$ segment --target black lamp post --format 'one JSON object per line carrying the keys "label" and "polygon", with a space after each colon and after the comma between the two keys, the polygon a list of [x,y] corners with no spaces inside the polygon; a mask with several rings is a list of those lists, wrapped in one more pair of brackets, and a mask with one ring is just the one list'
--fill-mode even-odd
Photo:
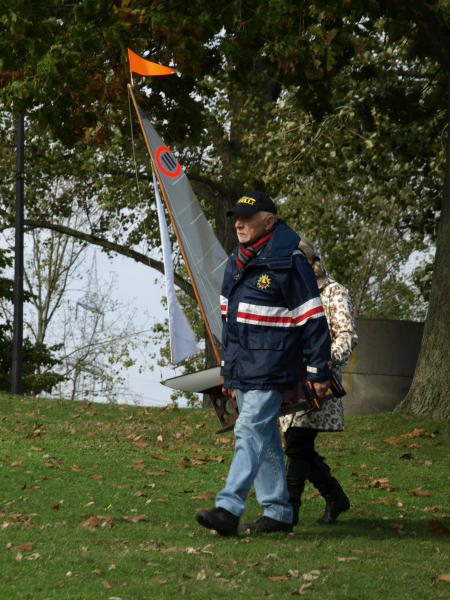
{"label": "black lamp post", "polygon": [[13,334],[12,369],[11,372],[11,392],[14,394],[22,394],[22,374],[23,352],[23,275],[24,253],[24,115],[21,111],[17,118],[16,141],[17,139],[16,162],[16,200],[15,223],[15,266],[14,289],[14,311]]}

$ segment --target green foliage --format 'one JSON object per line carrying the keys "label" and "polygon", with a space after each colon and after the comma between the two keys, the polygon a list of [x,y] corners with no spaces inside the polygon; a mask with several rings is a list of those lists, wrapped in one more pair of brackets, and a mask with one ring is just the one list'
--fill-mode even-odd
{"label": "green foliage", "polygon": [[[68,145],[73,145],[82,138],[93,144],[103,143],[110,135],[109,125],[122,123],[127,110],[126,86],[129,76],[126,54],[127,46],[136,51],[149,50],[153,59],[163,63],[170,61],[173,49],[177,47],[177,63],[181,70],[192,73],[182,80],[174,79],[168,86],[181,92],[184,103],[195,119],[196,103],[190,96],[195,87],[194,74],[203,61],[211,61],[215,52],[203,49],[204,30],[210,27],[211,16],[207,12],[202,19],[197,1],[175,12],[157,0],[136,2],[103,0],[78,0],[69,3],[58,0],[29,2],[21,0],[1,3],[0,11],[2,71],[1,99],[8,109],[34,111],[34,117]],[[181,105],[163,100],[161,84],[155,81],[155,96],[152,100],[153,106],[158,109],[181,112]]]}
{"label": "green foliage", "polygon": [[[38,394],[42,392],[50,392],[53,386],[64,379],[61,375],[51,370],[55,365],[60,364],[54,355],[60,347],[56,345],[48,347],[43,344],[33,343],[28,337],[23,340],[23,363],[22,378],[23,392],[27,394]],[[12,345],[12,323],[4,317],[0,327],[0,390],[9,391],[11,387]],[[10,302],[13,297],[13,282],[5,277],[0,277],[0,300]],[[4,250],[0,249],[0,273],[12,261]]]}
{"label": "green foliage", "polygon": [[[159,245],[154,209],[148,205],[147,194],[135,185],[125,88],[128,77],[126,46],[161,63],[175,62],[180,74],[170,77],[134,79],[140,102],[168,144],[176,151],[227,251],[236,243],[232,226],[223,214],[246,187],[267,188],[274,196],[285,199],[281,212],[290,223],[318,241],[331,273],[352,289],[360,315],[399,318],[423,318],[426,308],[431,254],[440,207],[448,72],[448,7],[441,1],[413,3],[358,1],[300,3],[289,0],[218,2],[163,3],[158,0],[92,0],[33,2],[14,0],[0,4],[0,54],[2,58],[0,102],[9,110],[22,108],[37,125],[28,149],[36,173],[28,214],[44,221],[56,221],[82,211],[81,229],[131,247],[145,242],[147,251]],[[426,252],[417,274],[407,274],[412,251]],[[49,198],[47,189],[64,178],[65,185]],[[144,146],[137,144],[139,166],[147,163]],[[11,209],[11,196],[0,194],[3,207]],[[0,178],[11,186],[14,170],[9,163],[9,179]]]}
{"label": "green foliage", "polygon": [[[239,597],[245,599],[268,596],[283,598],[302,594],[314,600],[342,598],[432,600],[447,597],[448,583],[438,577],[447,573],[448,555],[446,513],[448,461],[446,441],[450,432],[448,422],[390,414],[349,417],[345,433],[319,434],[318,447],[349,496],[353,507],[333,526],[325,527],[314,523],[324,510],[324,502],[307,483],[300,514],[300,522],[291,535],[277,534],[241,537],[237,539],[221,538],[196,524],[195,511],[213,505],[215,493],[222,488],[232,455],[233,437],[214,435],[217,423],[211,410],[143,408],[0,396],[0,475],[7,484],[0,488],[1,598],[97,598],[163,599],[181,596],[192,599]],[[255,519],[261,510],[252,494],[244,518]]]}
{"label": "green foliage", "polygon": [[[43,392],[49,393],[58,382],[63,381],[64,377],[51,369],[61,362],[55,357],[55,353],[59,350],[60,346],[56,345],[48,347],[43,344],[37,344],[32,342],[29,338],[25,338],[23,342],[23,358],[22,381],[22,389],[25,394],[39,394]],[[11,326],[8,322],[8,324],[0,324],[0,390],[9,391],[11,387],[12,341]]]}
{"label": "green foliage", "polygon": [[[325,263],[332,274],[352,290],[358,312],[363,316],[391,318],[423,318],[427,281],[421,277],[420,295],[413,285],[419,278],[406,266],[413,251],[424,251],[435,243],[435,227],[443,178],[445,158],[441,141],[446,115],[438,106],[439,89],[426,90],[433,65],[409,63],[405,49],[382,51],[374,40],[372,51],[355,58],[335,81],[334,110],[319,122],[299,109],[296,102],[297,89],[288,94],[275,106],[263,132],[248,134],[249,144],[260,146],[266,185],[273,194],[284,197],[281,214],[288,222],[317,243]],[[390,92],[397,87],[399,69],[410,74],[402,92],[419,100],[415,114],[410,111],[407,120],[403,112],[404,98],[395,108]],[[360,75],[367,66],[368,70],[362,80]]]}

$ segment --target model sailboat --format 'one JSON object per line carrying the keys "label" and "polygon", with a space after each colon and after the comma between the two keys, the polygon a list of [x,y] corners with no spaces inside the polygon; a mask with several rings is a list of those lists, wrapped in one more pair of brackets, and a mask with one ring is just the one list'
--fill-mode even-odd
{"label": "model sailboat", "polygon": [[[217,361],[218,366],[161,381],[164,385],[180,391],[209,394],[223,431],[231,430],[238,415],[236,403],[231,397],[223,395],[221,391],[223,379],[220,373],[220,345],[222,325],[219,298],[226,263],[228,257],[205,216],[179,161],[170,149],[159,136],[136,101],[131,84],[128,88],[143,134],[151,160],[153,172],[157,180],[182,253]],[[283,407],[282,415],[306,408],[300,385],[298,390],[292,391],[292,400]],[[177,305],[174,301],[174,310],[169,311],[169,326],[172,344],[172,334],[176,328],[175,317]],[[148,74],[147,69],[159,68],[139,64],[137,73]],[[162,223],[164,218],[160,210],[160,223],[162,234],[164,230]],[[158,204],[158,194],[155,180],[156,199]],[[165,260],[166,273],[170,271]],[[130,66],[132,66],[132,56],[130,56]],[[176,354],[172,347],[172,356]],[[166,251],[165,256],[171,253]]]}
{"label": "model sailboat", "polygon": [[[217,366],[194,373],[179,376],[162,381],[164,385],[180,391],[210,394],[216,413],[223,428],[228,429],[232,427],[237,416],[235,403],[222,395],[221,390],[223,379],[220,374],[220,345],[222,325],[219,300],[222,281],[227,259],[227,255],[214,233],[179,162],[170,149],[161,139],[137,102],[131,86],[128,87],[144,137],[151,160],[153,172],[157,180],[184,259],[217,361]],[[169,329],[171,333],[171,350],[172,358],[178,354],[173,347],[173,334],[178,327],[178,322],[174,317],[175,309],[171,313],[169,309]],[[163,219],[160,214],[160,227]]]}

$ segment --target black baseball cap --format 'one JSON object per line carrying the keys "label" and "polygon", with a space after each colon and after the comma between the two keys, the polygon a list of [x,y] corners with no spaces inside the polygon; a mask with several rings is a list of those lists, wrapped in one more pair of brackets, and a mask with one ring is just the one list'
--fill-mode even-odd
{"label": "black baseball cap", "polygon": [[260,191],[251,191],[240,197],[233,208],[226,213],[227,218],[235,214],[246,216],[250,216],[259,211],[269,212],[275,215],[277,212],[277,208],[272,199],[266,194]]}

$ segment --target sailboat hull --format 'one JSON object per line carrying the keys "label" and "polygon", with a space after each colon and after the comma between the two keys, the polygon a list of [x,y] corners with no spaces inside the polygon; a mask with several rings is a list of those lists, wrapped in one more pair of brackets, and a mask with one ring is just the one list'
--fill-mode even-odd
{"label": "sailboat hull", "polygon": [[[178,376],[160,382],[173,389],[185,392],[201,393],[208,394],[222,428],[215,433],[222,433],[233,429],[234,425],[239,413],[238,412],[236,400],[230,396],[225,396],[222,391],[223,378],[220,373],[220,366],[204,369],[196,372]],[[298,384],[294,389],[285,392],[284,397],[284,401],[280,411],[280,415],[295,413],[295,412],[308,410],[309,404],[305,398],[300,380]]]}
{"label": "sailboat hull", "polygon": [[161,382],[164,385],[173,389],[186,392],[201,393],[207,393],[212,388],[221,387],[223,383],[223,378],[220,372],[220,367],[216,366],[195,372],[182,375],[167,379]]}

